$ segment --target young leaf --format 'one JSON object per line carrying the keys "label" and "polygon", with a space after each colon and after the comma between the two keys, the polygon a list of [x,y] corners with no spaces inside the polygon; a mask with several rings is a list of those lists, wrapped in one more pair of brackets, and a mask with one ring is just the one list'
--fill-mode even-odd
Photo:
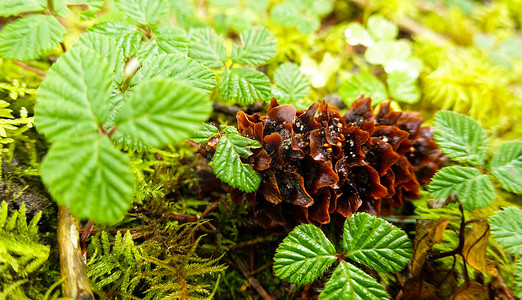
{"label": "young leaf", "polygon": [[123,76],[124,58],[119,46],[115,41],[108,37],[100,33],[92,32],[88,32],[83,34],[74,46],[75,47],[83,46],[87,48],[91,49],[98,53],[99,55],[107,60],[108,64],[112,69],[114,71],[118,71],[122,74],[119,76]]}
{"label": "young leaf", "polygon": [[312,282],[321,275],[330,265],[336,261],[335,251],[334,247],[324,234],[321,229],[311,224],[301,224],[293,229],[278,247],[274,259],[274,271],[277,276],[292,283],[299,284],[307,284]]}
{"label": "young leaf", "polygon": [[228,69],[223,73],[219,83],[219,91],[222,98],[229,100],[234,100],[239,103],[244,105],[253,103],[255,100],[259,100],[263,101],[268,99],[271,95],[271,88],[270,81],[266,75],[256,70],[240,68],[235,68],[230,70]]}
{"label": "young leaf", "polygon": [[185,55],[188,53],[188,40],[185,31],[180,28],[172,26],[159,26],[153,30],[156,37],[159,48],[163,50],[166,53],[177,53]]}
{"label": "young leaf", "polygon": [[144,25],[152,25],[156,23],[168,13],[168,9],[167,9],[169,2],[166,0],[115,0],[116,6],[128,17],[139,24]]}
{"label": "young leaf", "polygon": [[16,16],[22,13],[30,12],[35,11],[41,11],[45,9],[48,3],[44,0],[6,0],[0,2],[0,16],[7,17],[12,16]]}
{"label": "young leaf", "polygon": [[189,33],[189,37],[190,41],[189,46],[189,56],[200,63],[210,68],[218,68],[224,66],[224,63],[227,59],[226,49],[214,30],[210,28],[201,28],[197,29],[192,29]]}
{"label": "young leaf", "polygon": [[459,161],[463,161],[475,166],[483,164],[485,159],[486,153],[484,149],[486,147],[487,135],[477,122],[466,116],[450,111],[441,111],[436,114],[434,122],[435,128],[434,136],[437,143],[445,154],[451,158]]}
{"label": "young leaf", "polygon": [[522,210],[515,207],[508,207],[501,211],[498,212],[490,218],[491,233],[492,232],[496,241],[508,252],[514,255],[522,255]]}
{"label": "young leaf", "polygon": [[136,138],[147,144],[158,147],[184,139],[190,136],[194,130],[199,129],[201,123],[207,119],[212,109],[211,105],[203,93],[195,88],[173,79],[153,79],[139,84],[133,89],[133,93],[122,106],[115,117],[115,124],[120,132]]}
{"label": "young leaf", "polygon": [[454,166],[450,166],[442,169],[433,176],[432,181],[428,186],[428,190],[433,198],[443,199],[447,197],[453,192],[456,194],[464,209],[471,210],[488,206],[493,200],[495,195],[492,183],[486,174],[482,174],[479,170],[470,167]]}
{"label": "young leaf", "polygon": [[73,214],[80,218],[89,218],[96,222],[112,224],[120,220],[131,205],[131,193],[133,188],[134,180],[128,158],[113,146],[107,136],[94,133],[85,136],[71,139],[62,139],[53,144],[41,164],[41,172],[43,181],[49,188],[51,195],[59,204],[68,206]]}
{"label": "young leaf", "polygon": [[219,179],[233,187],[246,192],[252,192],[257,189],[261,181],[261,177],[254,171],[250,165],[243,164],[239,156],[247,157],[252,154],[250,150],[251,147],[259,147],[261,146],[257,141],[249,139],[238,134],[237,131],[233,131],[231,128],[227,128],[228,130],[227,134],[221,137],[217,146],[213,159],[213,168],[214,172]]}
{"label": "young leaf", "polygon": [[207,123],[203,123],[203,125],[201,129],[196,131],[193,135],[191,139],[193,141],[197,143],[203,143],[207,142],[208,139],[215,135],[219,133],[219,129],[216,127],[212,125]]}
{"label": "young leaf", "polygon": [[111,92],[112,72],[107,62],[94,51],[84,47],[74,47],[60,58],[51,68],[38,90],[37,102],[35,108],[35,122],[39,131],[44,134],[51,141],[67,138],[71,136],[78,136],[97,131],[99,125],[104,123],[108,116],[108,105]]}
{"label": "young leaf", "polygon": [[375,76],[371,74],[365,72],[361,72],[354,75],[348,80],[342,83],[339,88],[339,93],[342,98],[346,104],[348,106],[360,96],[363,94],[368,97],[372,97],[372,104],[376,105],[387,100],[389,96],[383,83]]}
{"label": "young leaf", "polygon": [[387,80],[388,87],[391,97],[396,100],[412,104],[417,102],[420,98],[420,91],[417,85],[416,78],[410,77],[407,73],[403,72],[392,72],[388,73]]}
{"label": "young leaf", "polygon": [[402,270],[407,263],[411,260],[413,254],[411,242],[404,231],[403,231],[384,220],[370,215],[366,213],[357,213],[345,221],[343,233],[343,250],[347,252],[346,256],[354,261],[365,265],[377,271],[389,271],[396,272]]}
{"label": "young leaf", "polygon": [[398,31],[398,27],[396,24],[389,21],[383,17],[379,15],[372,15],[368,20],[368,27],[369,33],[375,41],[384,40],[393,40],[397,37]]}
{"label": "young leaf", "polygon": [[522,193],[522,142],[503,143],[495,153],[491,162],[492,173],[505,190],[515,193]]}
{"label": "young leaf", "polygon": [[232,52],[232,61],[235,63],[255,66],[265,64],[275,56],[277,49],[275,38],[266,28],[255,28],[242,32],[240,35],[242,46],[233,45]]}
{"label": "young leaf", "polygon": [[320,299],[325,300],[348,299],[389,299],[389,296],[383,286],[378,283],[375,279],[350,263],[343,261],[336,268],[320,295]]}
{"label": "young leaf", "polygon": [[143,35],[136,26],[124,24],[108,22],[97,24],[91,28],[91,31],[102,34],[116,41],[122,52],[125,60],[134,55],[141,44],[141,40]]}
{"label": "young leaf", "polygon": [[278,67],[274,73],[274,80],[276,85],[278,89],[274,91],[274,94],[280,103],[293,103],[298,100],[305,97],[309,95],[309,82],[305,75],[300,71],[298,66],[292,63],[287,62],[282,64]]}
{"label": "young leaf", "polygon": [[356,22],[351,22],[353,23],[348,24],[347,28],[346,28],[344,33],[348,43],[349,44],[353,46],[361,44],[368,47],[372,45],[373,45],[374,41],[373,40],[370,36],[368,32],[360,23]]}
{"label": "young leaf", "polygon": [[161,54],[163,54],[163,51],[159,48],[157,39],[153,39],[144,44],[140,43],[139,47],[136,53],[136,57],[140,62],[144,62],[148,60],[152,60],[155,57]]}
{"label": "young leaf", "polygon": [[6,25],[0,32],[0,57],[16,60],[25,60],[36,59],[45,51],[54,48],[61,42],[66,31],[64,27],[59,23],[57,19],[53,16],[34,14],[17,20]]}
{"label": "young leaf", "polygon": [[214,72],[190,58],[183,55],[175,54],[160,54],[145,61],[140,69],[136,73],[131,82],[132,84],[136,84],[142,81],[154,78],[174,78],[187,83],[207,93],[210,93],[216,84]]}

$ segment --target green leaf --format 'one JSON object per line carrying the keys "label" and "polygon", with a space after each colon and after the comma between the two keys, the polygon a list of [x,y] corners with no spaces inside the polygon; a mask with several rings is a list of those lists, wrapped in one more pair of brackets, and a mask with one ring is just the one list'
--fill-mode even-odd
{"label": "green leaf", "polygon": [[515,282],[514,295],[519,298],[522,298],[522,257],[519,257],[516,264],[515,275]]}
{"label": "green leaf", "polygon": [[136,53],[136,58],[141,62],[145,62],[145,61],[154,59],[155,57],[161,55],[159,54],[164,54],[162,50],[160,49],[158,45],[158,40],[154,39],[149,41],[149,42],[144,44],[140,44],[139,48]]}
{"label": "green leaf", "polygon": [[298,65],[291,63],[287,62],[282,64],[278,67],[274,73],[274,80],[276,85],[278,89],[274,91],[274,94],[280,103],[293,103],[298,100],[305,97],[309,95],[309,82],[305,75],[300,71]]}
{"label": "green leaf", "polygon": [[325,300],[348,299],[388,299],[390,298],[385,289],[372,277],[350,263],[343,261],[336,268],[320,295],[320,299]]}
{"label": "green leaf", "polygon": [[516,36],[511,36],[499,43],[498,48],[497,48],[499,52],[504,54],[511,58],[518,59],[522,59],[522,54],[519,49],[522,49],[522,39]]}
{"label": "green leaf", "polygon": [[169,4],[168,0],[115,0],[116,6],[128,17],[139,24],[146,25],[152,25],[158,22],[161,18],[165,17],[168,13],[168,8],[167,10]]}
{"label": "green leaf", "polygon": [[407,73],[403,72],[393,72],[388,74],[387,78],[387,82],[389,91],[392,98],[396,100],[412,104],[417,102],[420,98],[420,91],[417,85],[417,81],[415,78],[411,78]]}
{"label": "green leaf", "polygon": [[346,256],[354,261],[365,265],[377,271],[389,271],[396,272],[402,270],[407,263],[411,260],[413,254],[411,242],[405,232],[394,226],[382,219],[370,215],[366,213],[357,213],[345,221],[343,233],[343,250],[346,251]]}
{"label": "green leaf", "polygon": [[498,211],[495,215],[490,218],[491,233],[494,235],[494,239],[503,247],[505,251],[515,255],[522,255],[522,210],[516,207],[507,207],[502,211]]}
{"label": "green leaf", "polygon": [[219,129],[216,127],[210,124],[206,123],[204,123],[201,129],[196,131],[192,136],[191,140],[192,140],[197,143],[204,143],[208,141],[211,137],[219,133]]}
{"label": "green leaf", "polygon": [[377,41],[384,40],[393,40],[397,37],[398,31],[398,26],[394,23],[389,21],[385,18],[379,15],[372,15],[368,20],[367,26],[370,34],[373,39]]}
{"label": "green leaf", "polygon": [[389,96],[383,83],[375,76],[371,74],[365,72],[361,72],[354,75],[348,80],[342,83],[339,88],[339,93],[342,98],[346,104],[348,106],[360,96],[364,94],[364,96],[372,98],[372,104],[376,105],[387,100]]}
{"label": "green leaf", "polygon": [[200,28],[198,29],[192,29],[189,33],[189,56],[200,63],[210,68],[219,68],[224,66],[224,63],[227,59],[226,49],[213,29],[209,28]]}
{"label": "green leaf", "polygon": [[156,37],[159,48],[168,53],[177,53],[185,55],[188,53],[188,40],[185,31],[180,28],[172,26],[159,26],[153,30]]}
{"label": "green leaf", "polygon": [[303,224],[294,228],[278,247],[274,259],[274,271],[277,276],[292,283],[299,284],[307,284],[312,282],[321,275],[330,265],[336,261],[335,248],[320,229],[314,225],[310,224]]}
{"label": "green leaf", "polygon": [[173,79],[153,79],[141,83],[134,88],[132,94],[124,103],[116,115],[115,122],[120,132],[134,137],[147,144],[158,147],[188,138],[195,130],[200,128],[200,124],[207,119],[212,109],[207,97],[197,89]]}
{"label": "green leaf", "polygon": [[483,174],[477,169],[471,167],[451,166],[442,169],[436,173],[432,179],[432,182],[428,185],[428,189],[432,197],[440,199],[444,199],[454,192],[462,204],[464,209],[471,210],[488,206],[493,200],[495,195],[492,183],[487,175]]}
{"label": "green leaf", "polygon": [[99,55],[107,60],[108,64],[112,69],[113,71],[117,71],[121,73],[121,77],[123,74],[124,60],[123,55],[118,45],[115,41],[108,37],[100,33],[92,32],[88,32],[83,34],[74,46],[75,47],[82,46],[93,50],[99,54]]}
{"label": "green leaf", "polygon": [[495,153],[491,162],[492,173],[505,190],[515,193],[522,193],[522,142],[516,141],[518,142],[503,143]]}
{"label": "green leaf", "polygon": [[282,26],[287,27],[296,26],[300,17],[300,10],[299,6],[294,4],[289,1],[285,1],[278,4],[273,7],[270,13],[271,19],[276,23]]}
{"label": "green leaf", "polygon": [[249,30],[242,32],[240,36],[242,46],[233,45],[232,52],[232,61],[235,63],[255,66],[268,63],[275,55],[277,50],[277,46],[275,38],[266,28],[254,28]]}
{"label": "green leaf", "polygon": [[27,60],[36,59],[46,51],[57,46],[62,40],[66,30],[58,21],[54,16],[40,15],[35,14],[17,20],[6,25],[0,32],[0,57],[16,60]]}
{"label": "green leaf", "polygon": [[228,68],[222,75],[219,84],[219,91],[222,98],[229,100],[234,100],[239,103],[244,105],[253,103],[256,100],[264,101],[270,98],[271,94],[271,88],[270,81],[266,75],[256,70],[241,68],[236,68],[229,70]]}
{"label": "green leaf", "polygon": [[378,41],[367,49],[364,56],[367,61],[372,64],[380,64],[384,65],[392,61],[408,59],[407,58],[411,55],[412,51],[411,43],[405,40],[395,40],[393,41]]}
{"label": "green leaf", "polygon": [[210,93],[216,84],[214,72],[188,57],[177,54],[161,54],[145,61],[142,66],[137,72],[133,78],[131,83],[135,84],[142,81],[154,78],[174,78],[193,86],[207,93]]}
{"label": "green leaf", "polygon": [[221,8],[231,8],[239,6],[239,0],[208,0],[208,2],[214,6]]}
{"label": "green leaf", "polygon": [[35,122],[39,131],[44,134],[48,140],[53,141],[60,139],[65,139],[72,136],[78,136],[97,131],[99,124],[103,124],[108,116],[108,104],[111,91],[112,74],[106,61],[95,52],[85,47],[77,47],[66,52],[51,68],[38,90],[37,101],[35,108]]}
{"label": "green leaf", "polygon": [[23,13],[35,11],[41,11],[45,10],[47,6],[47,2],[44,0],[5,0],[0,2],[0,16],[8,17],[11,16],[16,16]]}
{"label": "green leaf", "polygon": [[246,192],[252,192],[256,190],[261,182],[261,178],[258,173],[254,171],[250,165],[243,164],[239,156],[247,157],[252,154],[250,150],[251,147],[258,147],[262,146],[258,142],[239,135],[234,128],[235,132],[231,132],[229,127],[228,133],[220,138],[213,159],[213,166],[214,172],[219,179],[231,186]]}
{"label": "green leaf", "polygon": [[485,150],[487,139],[487,134],[481,127],[479,123],[466,116],[450,111],[441,111],[436,114],[434,122],[435,128],[434,136],[437,143],[443,152],[445,154],[454,160],[466,162],[472,165],[477,166],[484,163],[486,154]]}
{"label": "green leaf", "polygon": [[368,47],[372,45],[373,45],[374,41],[373,40],[370,36],[368,32],[360,23],[356,22],[351,22],[347,27],[344,32],[347,39],[348,44],[352,45],[353,46],[361,44]]}
{"label": "green leaf", "polygon": [[125,60],[135,54],[141,45],[141,39],[143,38],[143,34],[138,30],[137,26],[108,22],[97,24],[91,28],[92,31],[103,34],[107,36],[116,41],[122,52]]}
{"label": "green leaf", "polygon": [[94,133],[85,136],[71,139],[62,139],[53,144],[44,158],[41,165],[41,172],[43,181],[49,188],[51,195],[59,204],[68,206],[73,214],[79,218],[90,219],[96,222],[113,224],[121,219],[132,203],[131,198],[134,181],[130,164],[127,157],[113,146],[107,136]]}

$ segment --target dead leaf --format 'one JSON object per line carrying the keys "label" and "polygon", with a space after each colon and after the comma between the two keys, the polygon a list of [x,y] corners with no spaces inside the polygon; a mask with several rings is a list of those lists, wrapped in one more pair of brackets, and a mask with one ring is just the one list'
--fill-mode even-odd
{"label": "dead leaf", "polygon": [[399,300],[417,300],[421,299],[426,300],[433,300],[440,299],[437,294],[437,288],[430,284],[425,281],[420,280],[417,278],[412,278],[407,280],[402,289],[401,292],[396,299]]}
{"label": "dead leaf", "polygon": [[474,222],[471,233],[466,236],[462,252],[466,262],[469,266],[479,271],[495,276],[497,275],[497,270],[491,262],[486,259],[486,254],[487,248],[489,244],[489,235],[490,231],[488,222],[484,220],[482,221]]}
{"label": "dead leaf", "polygon": [[449,300],[488,300],[489,298],[488,291],[486,287],[474,281],[470,281],[463,284],[455,293]]}
{"label": "dead leaf", "polygon": [[449,223],[449,219],[441,217],[436,223],[432,220],[418,220],[416,224],[416,236],[414,242],[414,253],[412,261],[412,273],[414,276],[418,276],[422,270],[428,251],[432,248],[435,243],[440,243],[442,240],[444,232],[446,228]]}

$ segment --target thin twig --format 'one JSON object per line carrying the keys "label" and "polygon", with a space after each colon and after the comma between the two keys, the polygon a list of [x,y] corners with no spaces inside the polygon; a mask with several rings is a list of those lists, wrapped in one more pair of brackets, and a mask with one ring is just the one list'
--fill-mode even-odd
{"label": "thin twig", "polygon": [[45,75],[47,74],[43,72],[34,68],[19,61],[13,61],[13,63],[25,69],[35,73],[43,77],[47,76]]}
{"label": "thin twig", "polygon": [[236,264],[245,277],[247,278],[249,282],[252,286],[264,300],[273,300],[274,298],[269,295],[266,291],[258,282],[255,278],[251,276],[243,262],[242,262],[236,254],[231,254],[232,257],[236,263]]}

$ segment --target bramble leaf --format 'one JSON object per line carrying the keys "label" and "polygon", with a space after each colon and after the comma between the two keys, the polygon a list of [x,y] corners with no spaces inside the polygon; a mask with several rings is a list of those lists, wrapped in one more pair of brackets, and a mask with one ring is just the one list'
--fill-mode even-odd
{"label": "bramble leaf", "polygon": [[502,211],[498,211],[495,215],[490,218],[491,233],[494,235],[494,239],[508,252],[514,255],[522,255],[522,210],[515,207],[507,207]]}
{"label": "bramble leaf", "polygon": [[400,40],[388,41],[383,40],[377,42],[368,48],[365,53],[364,56],[367,61],[372,64],[380,64],[385,65],[390,62],[400,60],[405,60],[410,56],[412,52],[412,48],[410,43],[404,40]]}
{"label": "bramble leaf", "polygon": [[385,18],[380,15],[372,15],[368,20],[367,24],[369,33],[373,39],[377,41],[382,40],[393,40],[397,37],[398,31],[398,27],[395,23],[391,22]]}
{"label": "bramble leaf", "polygon": [[389,296],[383,286],[378,283],[376,279],[367,274],[362,270],[347,262],[343,261],[336,268],[320,295],[320,299],[326,300],[345,299],[389,299]]}
{"label": "bramble leaf", "polygon": [[58,21],[54,16],[40,15],[35,14],[24,17],[6,25],[0,32],[0,57],[16,60],[26,60],[35,59],[42,55],[44,51],[51,49],[57,46],[62,40],[66,30]]}
{"label": "bramble leaf", "polygon": [[160,147],[166,144],[173,143],[189,137],[195,130],[200,128],[200,124],[207,119],[212,109],[211,105],[203,93],[197,89],[174,79],[154,79],[142,82],[133,89],[133,93],[125,102],[116,114],[115,123],[120,132],[136,138],[149,145]]}
{"label": "bramble leaf", "polygon": [[53,141],[73,136],[80,136],[98,130],[98,125],[103,124],[108,116],[108,105],[111,92],[112,73],[107,62],[94,51],[84,47],[73,47],[60,58],[51,68],[38,90],[37,101],[35,108],[35,122],[39,131],[44,134],[48,140]]}
{"label": "bramble leaf", "polygon": [[75,47],[82,46],[93,50],[99,54],[99,55],[107,60],[108,64],[114,72],[117,72],[119,77],[119,82],[123,76],[124,58],[119,46],[116,42],[107,36],[100,33],[92,32],[88,32],[83,34],[74,46]]}
{"label": "bramble leaf", "polygon": [[198,29],[192,29],[189,33],[189,56],[198,62],[210,68],[218,68],[224,66],[224,63],[227,59],[226,49],[214,30],[210,28],[200,28]]}
{"label": "bramble leaf", "polygon": [[486,146],[487,134],[476,121],[466,116],[450,111],[441,111],[436,114],[434,123],[435,127],[434,137],[441,150],[449,157],[458,161],[463,161],[475,166],[483,164],[485,159],[486,153],[484,149]]}
{"label": "bramble leaf", "polygon": [[366,213],[356,213],[345,221],[343,233],[343,250],[346,251],[346,256],[354,261],[365,265],[377,271],[390,271],[394,272],[402,270],[407,263],[410,262],[413,254],[412,248],[412,244],[405,232],[396,227],[384,220],[370,215]]}
{"label": "bramble leaf", "polygon": [[321,229],[311,224],[301,224],[293,229],[278,247],[274,259],[274,271],[277,276],[292,283],[299,284],[307,284],[312,282],[321,275],[330,265],[336,261],[335,251],[334,247],[324,234]]}
{"label": "bramble leaf", "polygon": [[183,55],[175,54],[160,54],[145,61],[140,69],[135,74],[131,82],[132,84],[136,84],[142,81],[154,78],[173,78],[186,83],[195,87],[206,93],[210,93],[216,84],[214,72],[190,58]]}
{"label": "bramble leaf", "polygon": [[396,100],[412,104],[417,102],[420,98],[420,91],[417,85],[416,78],[413,78],[404,72],[392,72],[388,73],[387,80],[388,87],[391,97]]}
{"label": "bramble leaf", "polygon": [[515,193],[522,193],[522,142],[511,142],[502,144],[493,156],[491,163],[492,173],[505,190]]}
{"label": "bramble leaf", "polygon": [[196,131],[193,135],[191,139],[193,141],[197,143],[204,143],[210,138],[215,135],[219,133],[219,129],[216,127],[212,125],[207,123],[203,123],[203,125],[201,129]]}
{"label": "bramble leaf", "polygon": [[516,264],[515,275],[515,282],[514,295],[519,298],[522,298],[522,257],[519,257]]}
{"label": "bramble leaf", "polygon": [[43,181],[48,187],[53,198],[61,205],[67,205],[73,214],[80,218],[91,219],[96,222],[113,224],[121,219],[132,203],[131,196],[134,180],[128,158],[113,145],[107,136],[93,133],[85,136],[68,139],[60,139],[51,146],[41,165],[41,172]]}
{"label": "bramble leaf", "polygon": [[233,45],[231,59],[235,63],[255,66],[265,64],[275,56],[277,50],[277,46],[275,38],[266,28],[252,28],[254,29],[247,30],[241,33],[240,38],[241,38],[242,46]]}
{"label": "bramble leaf", "polygon": [[287,62],[282,64],[278,67],[274,73],[274,80],[277,87],[274,91],[274,95],[280,103],[292,103],[309,95],[309,82],[305,75],[300,71],[298,66],[295,64]]}
{"label": "bramble leaf", "polygon": [[249,148],[262,146],[256,141],[239,135],[235,129],[236,128],[228,127],[226,129],[227,134],[221,137],[217,146],[213,159],[213,166],[214,172],[219,179],[231,186],[246,192],[252,192],[256,190],[261,182],[261,178],[258,173],[253,170],[252,166],[242,163],[240,156],[247,157],[252,154]]}
{"label": "bramble leaf", "polygon": [[219,84],[219,91],[222,98],[229,100],[234,100],[241,104],[250,104],[257,100],[266,101],[271,95],[271,88],[270,81],[266,75],[256,70],[240,68],[236,68],[232,69],[227,69],[222,75]]}
{"label": "bramble leaf", "polygon": [[91,28],[91,31],[103,34],[114,40],[121,49],[125,60],[135,54],[138,49],[141,45],[141,40],[143,35],[136,26],[124,24],[108,22],[97,24]]}
{"label": "bramble leaf", "polygon": [[188,40],[185,31],[180,28],[172,26],[159,26],[153,30],[159,47],[161,49],[166,53],[177,53],[185,55],[188,53]]}
{"label": "bramble leaf", "polygon": [[169,3],[168,0],[115,0],[116,6],[128,17],[139,24],[144,25],[152,25],[158,22],[162,18],[166,16],[168,12],[167,8]]}
{"label": "bramble leaf", "polygon": [[44,10],[47,6],[47,2],[44,0],[8,0],[0,2],[0,16],[8,17],[11,16],[16,16],[22,13]]}
{"label": "bramble leaf", "polygon": [[372,104],[376,105],[387,100],[389,96],[383,83],[375,76],[369,73],[362,72],[354,75],[348,80],[342,83],[339,87],[339,93],[342,98],[347,106],[350,106],[353,101],[363,94],[367,97],[372,97]]}
{"label": "bramble leaf", "polygon": [[351,22],[346,28],[344,33],[348,43],[349,44],[353,46],[361,44],[368,47],[372,45],[373,45],[374,41],[373,40],[370,36],[368,32],[360,23],[356,22]]}
{"label": "bramble leaf", "polygon": [[492,183],[488,176],[482,173],[477,169],[471,167],[453,166],[442,168],[432,177],[432,182],[428,185],[428,189],[432,197],[440,199],[444,199],[454,192],[462,204],[464,209],[471,210],[488,206],[493,200],[495,195]]}

